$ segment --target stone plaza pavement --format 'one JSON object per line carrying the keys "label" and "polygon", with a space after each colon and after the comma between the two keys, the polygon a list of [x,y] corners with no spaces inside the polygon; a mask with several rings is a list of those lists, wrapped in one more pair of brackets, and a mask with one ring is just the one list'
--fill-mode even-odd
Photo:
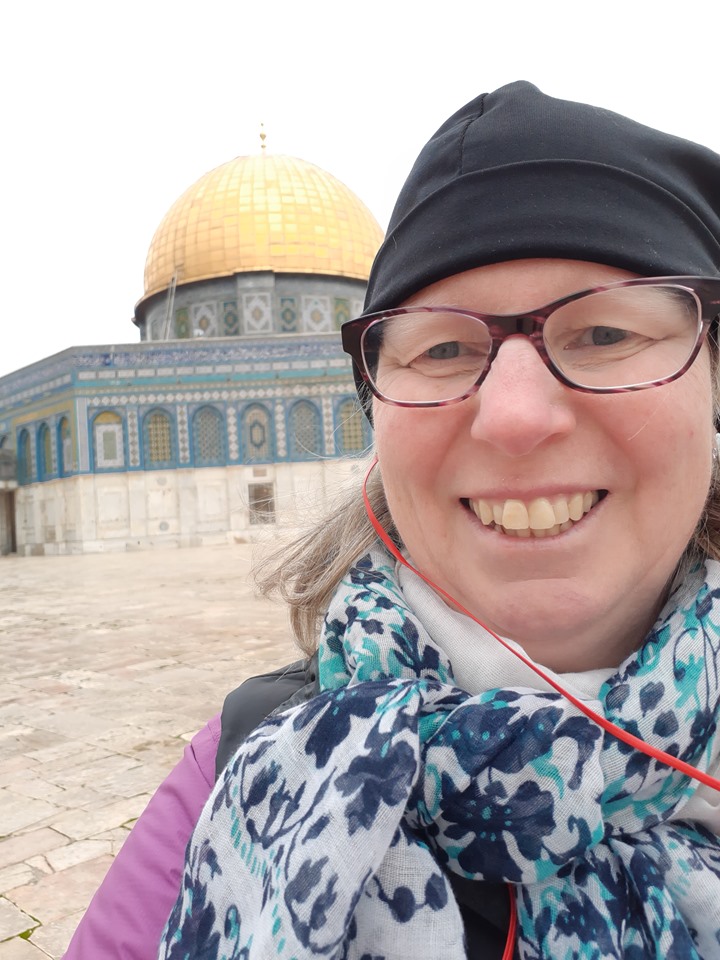
{"label": "stone plaza pavement", "polygon": [[248,575],[253,549],[247,543],[221,546],[65,557],[0,557],[0,871],[0,960],[39,960],[62,957],[75,928],[108,867],[156,786],[180,757],[186,741],[221,705],[225,694],[247,676],[295,659],[283,606],[255,598]]}

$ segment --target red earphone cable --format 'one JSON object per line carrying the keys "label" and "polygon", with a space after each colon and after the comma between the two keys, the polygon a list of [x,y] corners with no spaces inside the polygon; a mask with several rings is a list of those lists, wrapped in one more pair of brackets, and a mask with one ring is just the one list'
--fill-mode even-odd
{"label": "red earphone cable", "polygon": [[507,935],[502,960],[512,960],[514,954],[517,925],[517,911],[515,889],[513,885],[509,883],[506,886],[510,901],[510,915]]}

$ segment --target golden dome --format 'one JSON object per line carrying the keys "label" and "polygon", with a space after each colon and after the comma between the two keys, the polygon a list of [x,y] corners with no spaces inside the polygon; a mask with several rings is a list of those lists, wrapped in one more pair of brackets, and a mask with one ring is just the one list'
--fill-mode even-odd
{"label": "golden dome", "polygon": [[347,186],[319,167],[294,157],[262,153],[257,155],[238,157],[205,174],[176,201],[165,216],[152,239],[145,266],[143,299],[169,286],[176,271],[178,284],[253,271],[331,275],[367,280],[371,264],[384,234],[370,211]]}

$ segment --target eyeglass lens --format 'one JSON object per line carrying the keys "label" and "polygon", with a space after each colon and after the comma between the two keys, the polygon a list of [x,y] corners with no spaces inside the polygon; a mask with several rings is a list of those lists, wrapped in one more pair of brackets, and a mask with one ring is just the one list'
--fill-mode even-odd
{"label": "eyeglass lens", "polygon": [[[542,332],[545,348],[552,364],[574,385],[592,388],[611,388],[653,383],[671,377],[685,365],[694,350],[700,330],[700,306],[695,294],[685,288],[670,285],[622,287],[592,293],[558,307],[545,321]],[[498,318],[489,326],[477,317],[439,310],[431,312],[397,315],[379,319],[364,332],[362,348],[367,371],[377,391],[388,399],[403,402],[440,402],[466,395],[486,369],[494,340],[512,331]]]}

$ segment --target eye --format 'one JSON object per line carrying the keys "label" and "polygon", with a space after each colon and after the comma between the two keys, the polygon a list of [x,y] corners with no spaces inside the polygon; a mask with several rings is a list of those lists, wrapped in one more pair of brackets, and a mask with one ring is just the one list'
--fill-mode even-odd
{"label": "eye", "polygon": [[424,354],[431,359],[438,360],[443,360],[454,359],[460,356],[461,352],[461,347],[458,341],[449,341],[435,345],[428,349]]}
{"label": "eye", "polygon": [[589,338],[589,345],[597,346],[614,345],[624,340],[629,334],[629,332],[621,328],[605,326],[596,326],[587,330],[583,339],[587,343]]}
{"label": "eye", "polygon": [[[654,339],[636,331],[620,327],[601,325],[592,325],[583,329],[567,330],[562,341],[556,344],[564,351],[579,351],[584,353],[591,352],[597,347],[597,357],[607,354],[605,358],[626,355],[627,351],[635,351],[654,343]],[[610,352],[613,347],[621,350],[623,354],[618,354],[617,350]]]}

